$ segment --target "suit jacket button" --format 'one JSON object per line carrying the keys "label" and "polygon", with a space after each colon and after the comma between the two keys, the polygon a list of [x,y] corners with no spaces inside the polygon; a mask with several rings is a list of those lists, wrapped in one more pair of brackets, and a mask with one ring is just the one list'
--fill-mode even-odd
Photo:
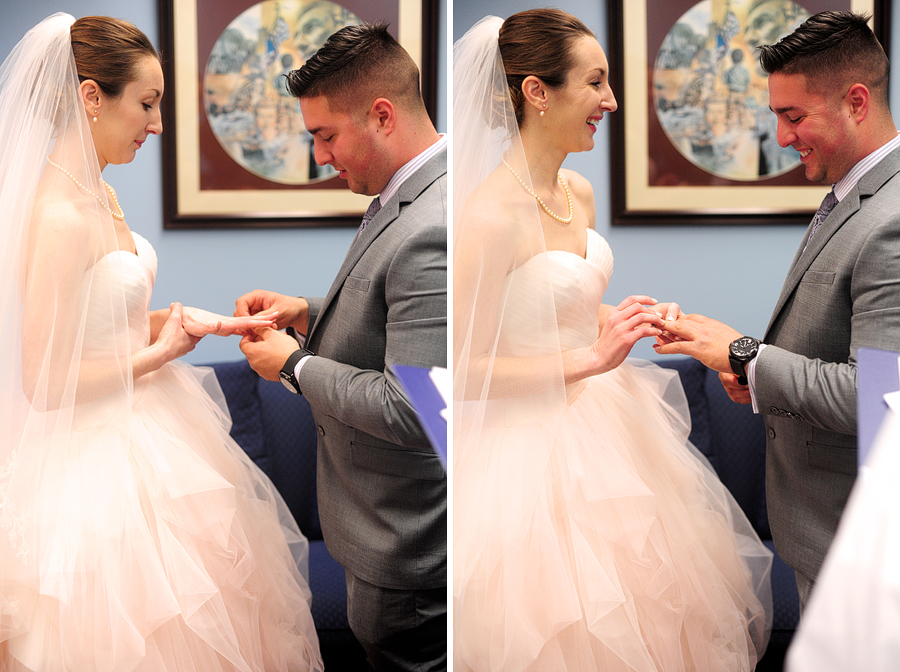
{"label": "suit jacket button", "polygon": [[767,431],[768,436],[770,439],[774,439],[776,435],[775,431],[774,429],[770,427]]}
{"label": "suit jacket button", "polygon": [[318,424],[317,429],[319,435],[324,437],[325,435],[325,431],[323,426],[319,425]]}

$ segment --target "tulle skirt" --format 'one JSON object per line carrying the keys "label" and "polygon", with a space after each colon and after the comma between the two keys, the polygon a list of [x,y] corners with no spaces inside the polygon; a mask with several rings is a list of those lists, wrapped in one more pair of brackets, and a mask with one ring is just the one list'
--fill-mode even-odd
{"label": "tulle skirt", "polygon": [[301,671],[322,669],[316,633],[310,611],[311,592],[301,570],[308,562],[308,545],[272,484],[228,435],[229,422],[221,392],[210,370],[173,363],[136,381],[131,413],[123,413],[111,397],[78,407],[74,433],[62,442],[17,456],[3,494],[15,508],[6,507],[1,525],[12,543],[0,543],[0,670],[120,672],[139,671]]}
{"label": "tulle skirt", "polygon": [[762,544],[739,507],[699,452],[687,440],[689,429],[687,405],[676,374],[645,362],[628,361],[616,370],[569,387],[569,405],[559,410],[530,408],[524,413],[510,412],[516,401],[497,402],[508,407],[497,413],[488,412],[478,445],[457,446],[454,480],[454,655],[456,671],[593,671],[752,671],[766,646],[771,620],[770,553]]}

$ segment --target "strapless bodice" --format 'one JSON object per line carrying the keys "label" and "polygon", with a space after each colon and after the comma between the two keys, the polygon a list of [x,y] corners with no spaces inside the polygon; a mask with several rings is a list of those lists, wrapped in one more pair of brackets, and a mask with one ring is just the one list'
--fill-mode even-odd
{"label": "strapless bodice", "polygon": [[[132,353],[147,346],[150,338],[149,306],[157,269],[157,256],[151,244],[140,235],[132,233],[138,254],[119,250],[103,257],[83,276],[82,299],[88,304],[84,346],[84,357],[88,359],[101,359],[109,356],[116,351],[115,344],[122,343],[123,335],[115,332],[122,330],[116,325],[127,325],[130,348]],[[110,292],[111,283],[124,283],[124,302],[114,299],[119,304],[110,309],[110,298],[119,292]]]}
{"label": "strapless bodice", "polygon": [[[613,270],[613,254],[606,240],[592,229],[587,229],[587,250],[584,258],[574,253],[559,250],[545,252],[530,259],[509,274],[506,289],[508,294],[499,343],[500,354],[518,356],[549,354],[555,349],[567,350],[588,345],[594,342],[598,335],[598,311]],[[535,314],[535,298],[546,294],[548,281],[551,286],[560,342],[557,346],[547,343],[546,339],[534,337],[541,324],[540,316]]]}

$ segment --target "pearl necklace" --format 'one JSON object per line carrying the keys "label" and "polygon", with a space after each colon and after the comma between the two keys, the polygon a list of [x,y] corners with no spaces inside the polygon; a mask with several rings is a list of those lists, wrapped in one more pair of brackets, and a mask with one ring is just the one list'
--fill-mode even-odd
{"label": "pearl necklace", "polygon": [[116,206],[118,213],[113,211],[106,202],[103,201],[98,195],[81,183],[67,170],[47,157],[48,163],[58,169],[66,175],[82,190],[96,199],[115,219],[124,220],[124,214],[115,194],[111,187],[102,178],[100,181],[105,187]]}
{"label": "pearl necklace", "polygon": [[556,220],[563,224],[567,224],[571,222],[573,218],[573,207],[571,194],[566,183],[563,179],[561,173],[557,173],[557,179],[562,186],[565,192],[568,206],[568,217],[564,218],[551,211],[542,198],[537,195],[525,182],[504,158],[503,163],[516,178],[526,191],[530,195],[536,199],[546,213]]}

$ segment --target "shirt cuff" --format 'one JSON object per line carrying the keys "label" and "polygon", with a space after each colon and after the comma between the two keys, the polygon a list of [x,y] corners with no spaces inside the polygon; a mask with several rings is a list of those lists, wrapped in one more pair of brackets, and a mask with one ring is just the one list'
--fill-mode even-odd
{"label": "shirt cuff", "polygon": [[[287,334],[296,340],[301,347],[305,348],[307,339],[306,335],[297,332],[294,328],[289,326],[284,330]],[[314,355],[309,354],[301,358],[294,367],[294,378],[299,381],[300,372],[305,362]]]}
{"label": "shirt cuff", "polygon": [[294,374],[295,380],[299,381],[300,373],[303,366],[307,361],[314,356],[310,354],[306,355],[299,360],[295,366],[294,370]]}
{"label": "shirt cuff", "polygon": [[745,368],[747,375],[749,391],[750,391],[752,406],[753,413],[759,413],[755,390],[755,370],[758,357],[766,346],[763,342],[758,345],[757,356],[748,362]]}

